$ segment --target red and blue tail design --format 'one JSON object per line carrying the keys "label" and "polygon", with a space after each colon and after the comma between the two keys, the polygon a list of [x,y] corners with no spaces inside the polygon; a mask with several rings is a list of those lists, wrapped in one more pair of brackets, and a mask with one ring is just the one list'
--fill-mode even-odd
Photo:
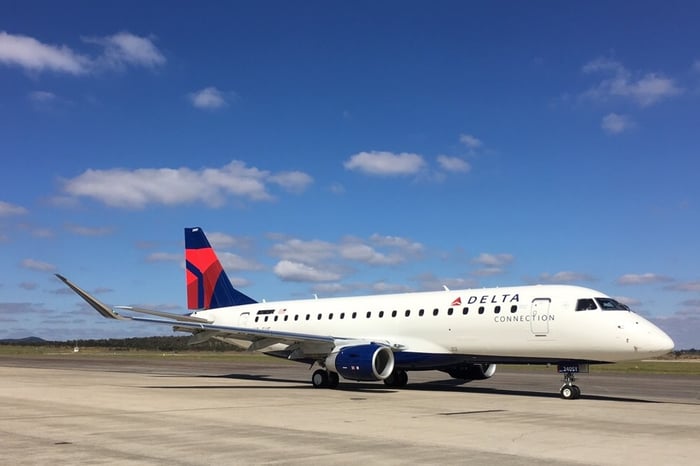
{"label": "red and blue tail design", "polygon": [[230,282],[219,260],[201,228],[185,228],[187,299],[189,309],[209,309],[255,303],[257,302],[234,288]]}

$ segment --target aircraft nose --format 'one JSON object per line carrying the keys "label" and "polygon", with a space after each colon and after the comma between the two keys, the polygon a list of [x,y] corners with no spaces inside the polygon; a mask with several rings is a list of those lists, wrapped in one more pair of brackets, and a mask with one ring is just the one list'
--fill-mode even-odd
{"label": "aircraft nose", "polygon": [[647,351],[650,353],[661,356],[673,350],[675,345],[674,341],[662,330],[652,324],[652,327],[645,338]]}
{"label": "aircraft nose", "polygon": [[658,339],[657,345],[660,351],[670,352],[674,349],[675,345],[674,341],[668,336],[665,332],[661,331],[657,339]]}

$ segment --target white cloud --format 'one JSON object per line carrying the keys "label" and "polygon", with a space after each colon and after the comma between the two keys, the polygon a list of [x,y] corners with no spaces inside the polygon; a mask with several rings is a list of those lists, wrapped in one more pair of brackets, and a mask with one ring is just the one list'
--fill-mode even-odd
{"label": "white cloud", "polygon": [[243,244],[247,243],[247,241],[224,233],[216,232],[208,232],[207,237],[210,243],[215,249],[219,249],[228,248],[234,246],[239,246]]}
{"label": "white cloud", "polygon": [[109,227],[89,227],[71,224],[66,224],[65,226],[66,230],[78,235],[83,236],[102,236],[107,235],[113,232],[113,228]]}
{"label": "white cloud", "polygon": [[471,167],[470,167],[469,163],[458,157],[452,157],[441,155],[436,158],[439,164],[442,169],[448,172],[461,172],[465,173],[470,171]]}
{"label": "white cloud", "polygon": [[589,74],[602,74],[607,76],[595,87],[590,89],[582,95],[600,100],[605,100],[610,97],[621,97],[630,99],[641,107],[646,107],[654,104],[662,100],[682,93],[683,89],[678,87],[674,80],[657,73],[648,73],[639,78],[633,77],[631,72],[618,62],[607,58],[599,58],[584,65],[583,72]]}
{"label": "white cloud", "polygon": [[126,32],[121,32],[114,35],[98,38],[89,37],[83,39],[85,42],[98,44],[104,47],[103,54],[99,57],[97,61],[100,65],[108,68],[121,69],[128,65],[152,68],[166,64],[166,59],[153,43],[150,38],[137,36]]}
{"label": "white cloud", "polygon": [[100,45],[103,49],[99,55],[93,57],[75,52],[67,46],[58,46],[43,43],[34,38],[22,35],[13,35],[1,30],[0,35],[0,62],[10,66],[18,66],[28,71],[35,72],[50,71],[75,75],[82,75],[103,69],[122,69],[128,66],[154,68],[165,64],[166,59],[153,43],[150,38],[137,36],[126,32],[121,32],[111,36],[83,38],[83,42]]}
{"label": "white cloud", "polygon": [[496,254],[482,253],[477,257],[472,260],[472,262],[489,267],[500,267],[506,265],[510,263],[514,260],[514,256],[510,254]]}
{"label": "white cloud", "polygon": [[562,271],[552,274],[544,273],[539,276],[538,283],[566,283],[587,282],[594,281],[593,277],[588,274],[570,271]]}
{"label": "white cloud", "polygon": [[319,263],[335,255],[336,247],[331,243],[319,240],[304,241],[299,239],[290,239],[281,243],[275,244],[271,251],[272,255],[281,259],[292,261],[311,263]]}
{"label": "white cloud", "polygon": [[482,141],[472,135],[468,134],[461,134],[459,138],[460,142],[470,149],[477,149],[483,145]]}
{"label": "white cloud", "polygon": [[275,265],[274,272],[279,278],[285,281],[315,282],[332,281],[337,280],[341,278],[339,274],[333,272],[321,270],[317,268],[301,263],[287,260],[282,260]]}
{"label": "white cloud", "polygon": [[228,252],[218,252],[218,256],[224,269],[227,270],[244,271],[259,270],[263,268],[262,265],[250,260],[244,258],[236,254]]}
{"label": "white cloud", "polygon": [[424,167],[425,163],[421,155],[410,153],[402,153],[396,154],[384,151],[372,151],[368,152],[361,152],[353,155],[343,163],[347,170],[356,170],[370,175],[397,176],[416,174]]}
{"label": "white cloud", "polygon": [[54,271],[57,269],[54,265],[44,262],[29,258],[21,261],[20,265],[24,268],[32,270],[48,272]]}
{"label": "white cloud", "polygon": [[39,103],[49,103],[54,101],[58,98],[54,93],[46,91],[34,91],[29,93],[29,99],[34,102]]}
{"label": "white cloud", "polygon": [[412,291],[412,289],[406,285],[396,284],[387,283],[383,281],[375,283],[371,285],[371,291],[378,293],[404,293]]}
{"label": "white cloud", "polygon": [[374,234],[370,237],[370,241],[378,245],[386,247],[396,248],[408,253],[415,254],[422,252],[424,248],[422,244],[403,237],[379,235],[380,234]]}
{"label": "white cloud", "polygon": [[671,290],[687,292],[700,292],[700,281],[694,281],[692,282],[688,282],[680,283],[667,287],[667,289]]}
{"label": "white cloud", "polygon": [[67,73],[77,75],[87,73],[90,67],[90,60],[85,56],[76,53],[66,46],[55,46],[42,43],[31,37],[20,35],[13,35],[0,30],[0,63],[12,66],[18,66],[32,72],[50,71]]}
{"label": "white cloud", "polygon": [[3,201],[0,201],[0,216],[23,215],[28,213],[27,209],[23,207]]}
{"label": "white cloud", "polygon": [[291,192],[302,192],[313,182],[313,178],[309,175],[303,172],[297,171],[292,171],[288,172],[283,172],[270,176],[269,181],[278,185]]}
{"label": "white cloud", "polygon": [[200,109],[206,109],[210,110],[222,108],[228,106],[225,93],[214,87],[208,87],[189,94],[189,98],[193,106]]}
{"label": "white cloud", "polygon": [[615,113],[611,113],[603,117],[601,124],[601,128],[605,131],[610,134],[618,134],[623,132],[633,127],[634,127],[634,123],[629,117],[625,115],[620,115]]}
{"label": "white cloud", "polygon": [[623,275],[617,279],[617,284],[622,285],[646,285],[651,284],[668,282],[672,280],[671,278],[661,275],[650,273],[645,273],[643,274],[627,274]]}
{"label": "white cloud", "polygon": [[150,253],[146,258],[146,262],[178,262],[183,260],[183,254],[168,253],[160,252]]}
{"label": "white cloud", "polygon": [[[210,206],[219,206],[225,203],[227,196],[239,197],[254,201],[265,201],[274,199],[267,189],[267,184],[273,182],[271,178],[278,175],[252,167],[247,167],[244,162],[234,161],[220,168],[205,168],[198,170],[186,168],[148,168],[131,170],[121,169],[95,170],[89,169],[79,176],[64,181],[64,189],[67,194],[76,197],[88,197],[113,207],[134,208],[142,208],[150,204],[177,205],[200,202]],[[295,185],[294,190],[299,191],[302,187]]]}
{"label": "white cloud", "polygon": [[390,255],[386,255],[365,244],[358,242],[347,242],[339,246],[339,250],[340,256],[346,259],[375,265],[393,265],[403,262],[404,260],[401,256],[394,254]]}

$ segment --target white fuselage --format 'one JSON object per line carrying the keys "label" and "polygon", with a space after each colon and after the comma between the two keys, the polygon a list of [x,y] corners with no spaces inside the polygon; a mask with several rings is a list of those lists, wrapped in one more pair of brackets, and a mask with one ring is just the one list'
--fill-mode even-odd
{"label": "white fuselage", "polygon": [[414,353],[468,355],[484,361],[532,361],[583,360],[595,362],[609,362],[640,359],[665,354],[673,348],[673,341],[656,326],[636,313],[625,310],[575,310],[580,299],[608,298],[604,293],[583,287],[560,285],[538,285],[514,287],[474,289],[355,297],[267,302],[200,311],[191,315],[212,320],[216,325],[329,336],[351,340],[355,338],[389,345],[399,352]]}

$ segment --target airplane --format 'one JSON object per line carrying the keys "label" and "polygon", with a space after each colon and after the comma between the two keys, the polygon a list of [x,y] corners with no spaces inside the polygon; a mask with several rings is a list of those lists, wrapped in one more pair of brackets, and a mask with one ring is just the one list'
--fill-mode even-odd
{"label": "airplane", "polygon": [[247,350],[318,366],[310,379],[314,388],[337,388],[341,378],[354,381],[382,381],[387,387],[400,388],[408,383],[408,371],[438,370],[463,381],[482,380],[494,376],[498,364],[533,364],[556,365],[563,378],[560,394],[563,399],[579,399],[582,390],[574,383],[578,374],[588,372],[589,365],[641,359],[664,355],[673,349],[674,343],[666,333],[625,305],[599,291],[578,286],[562,285],[543,285],[432,291],[395,294],[258,302],[233,287],[203,229],[185,228],[187,303],[191,313],[183,315],[129,306],[107,306],[61,275],[56,276],[105,318],[173,326],[174,331],[192,333],[191,344],[217,339]]}

